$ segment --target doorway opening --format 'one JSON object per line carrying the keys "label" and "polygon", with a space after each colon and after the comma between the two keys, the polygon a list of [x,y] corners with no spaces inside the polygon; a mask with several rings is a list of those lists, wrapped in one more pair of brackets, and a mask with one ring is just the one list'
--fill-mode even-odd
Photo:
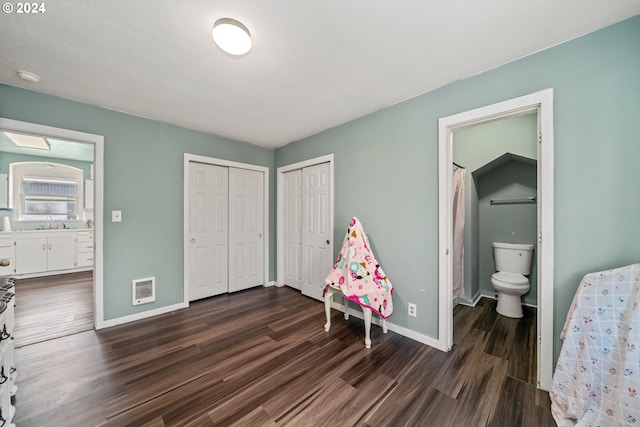
{"label": "doorway opening", "polygon": [[452,260],[453,238],[453,204],[452,178],[454,166],[453,147],[453,138],[454,132],[476,125],[506,118],[534,114],[537,121],[538,144],[537,151],[537,187],[536,191],[537,211],[537,250],[535,255],[537,282],[537,387],[547,390],[551,385],[553,354],[553,89],[548,89],[543,91],[447,117],[439,119],[439,339],[439,346],[448,351],[453,344],[453,264]]}
{"label": "doorway opening", "polygon": [[[63,189],[65,194],[57,196],[52,204],[50,190],[45,201],[36,188],[25,189],[24,185],[33,186],[33,180],[17,181],[14,187],[20,189],[8,207],[12,222],[12,234],[2,238],[12,240],[14,246],[10,252],[14,263],[9,274],[16,277],[16,298],[33,305],[27,308],[28,316],[25,321],[29,326],[21,338],[17,309],[16,314],[16,340],[26,345],[103,326],[103,250],[102,246],[103,224],[103,136],[8,119],[0,118],[0,150],[4,161],[10,163],[29,162],[49,165],[52,172],[59,164],[69,164],[82,172],[76,183],[52,175],[48,188]],[[6,132],[45,138],[49,146],[47,150],[19,147],[9,139],[5,139]],[[43,205],[55,208],[64,205],[65,215],[55,215],[50,211],[45,225],[37,215],[27,215],[32,209],[41,210]],[[47,228],[47,234],[38,233],[38,228]],[[65,290],[51,295],[52,288]],[[10,198],[13,192],[10,188],[5,192]],[[37,254],[30,250],[37,245]],[[16,230],[36,230],[30,233]],[[39,327],[44,333],[37,332]],[[43,178],[42,172],[37,177]]]}

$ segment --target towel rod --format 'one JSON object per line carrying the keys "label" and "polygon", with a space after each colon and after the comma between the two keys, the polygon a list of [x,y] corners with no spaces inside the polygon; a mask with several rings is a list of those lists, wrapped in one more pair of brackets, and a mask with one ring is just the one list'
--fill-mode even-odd
{"label": "towel rod", "polygon": [[505,199],[491,199],[490,202],[491,205],[500,204],[513,204],[532,203],[536,203],[536,199],[535,195],[530,197],[521,198]]}
{"label": "towel rod", "polygon": [[463,169],[467,169],[463,166],[458,164],[459,163],[453,162],[452,163],[453,165],[457,167]]}

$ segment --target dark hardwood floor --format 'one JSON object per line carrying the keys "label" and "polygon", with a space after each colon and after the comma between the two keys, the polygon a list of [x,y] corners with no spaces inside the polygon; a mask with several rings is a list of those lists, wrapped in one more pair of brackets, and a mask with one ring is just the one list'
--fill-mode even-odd
{"label": "dark hardwood floor", "polygon": [[14,345],[19,347],[84,331],[92,330],[94,326],[93,303],[93,271],[15,280],[16,299]]}
{"label": "dark hardwood floor", "polygon": [[15,422],[20,426],[226,426],[553,426],[548,395],[532,386],[536,363],[531,354],[535,323],[529,309],[524,320],[507,319],[495,314],[495,301],[485,300],[475,308],[458,306],[455,315],[455,347],[447,354],[393,333],[383,334],[378,326],[372,326],[372,349],[364,349],[362,321],[353,317],[347,322],[334,310],[332,329],[325,333],[323,303],[307,298],[290,288],[256,288],[195,302],[187,309],[100,331],[89,331],[20,348],[15,352],[19,372]]}

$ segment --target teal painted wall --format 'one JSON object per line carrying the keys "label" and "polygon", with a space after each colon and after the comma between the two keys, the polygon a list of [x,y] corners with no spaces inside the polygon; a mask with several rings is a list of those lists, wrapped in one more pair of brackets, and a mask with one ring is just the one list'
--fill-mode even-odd
{"label": "teal painted wall", "polygon": [[[183,295],[183,154],[189,153],[270,167],[270,252],[275,254],[275,192],[274,151],[171,125],[76,102],[0,84],[0,117],[97,134],[104,136],[104,313],[107,320],[181,302]],[[135,307],[131,305],[131,279],[156,276],[157,298],[155,303]],[[123,219],[122,223],[111,223],[110,215],[111,210],[122,210]],[[275,257],[270,257],[270,281],[275,277]]]}
{"label": "teal painted wall", "polygon": [[[559,333],[579,282],[585,273],[638,262],[640,256],[638,212],[640,208],[637,185],[640,180],[640,143],[640,125],[637,119],[640,109],[640,15],[618,24],[420,96],[278,149],[275,154],[276,167],[335,152],[335,240],[340,242],[349,217],[355,215],[360,218],[372,241],[378,259],[395,287],[392,322],[433,337],[437,337],[438,255],[438,162],[437,119],[548,88],[554,88],[555,186],[554,352],[557,358],[560,348]],[[417,318],[407,317],[407,302],[417,303]]]}
{"label": "teal painted wall", "polygon": [[82,161],[67,159],[43,157],[44,156],[35,156],[5,152],[0,152],[0,173],[9,174],[9,164],[17,162],[38,162],[36,161],[63,164],[83,170],[84,175],[84,179],[90,179],[90,168],[91,162]]}
{"label": "teal painted wall", "polygon": [[[478,193],[475,172],[507,153],[513,154],[532,159],[537,159],[537,114],[529,114],[521,116],[511,117],[475,125],[460,129],[453,132],[452,156],[455,162],[465,167],[467,171],[467,177],[465,189],[465,226],[464,249],[464,296],[460,299],[467,303],[472,303],[480,293],[481,287],[486,291],[487,278],[480,274],[481,267],[480,258],[487,255],[480,252],[479,235],[481,231],[479,219]],[[484,264],[484,271],[491,267]]]}
{"label": "teal painted wall", "polygon": [[537,159],[537,114],[528,114],[523,116],[511,117],[471,126],[454,131],[452,148],[454,161],[464,166],[469,172],[473,172],[508,152],[514,154],[532,159]]}

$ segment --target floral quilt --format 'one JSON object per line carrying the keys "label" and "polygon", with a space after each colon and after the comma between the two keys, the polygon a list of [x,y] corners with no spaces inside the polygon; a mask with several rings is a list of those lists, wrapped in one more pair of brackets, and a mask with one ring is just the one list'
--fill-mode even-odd
{"label": "floral quilt", "polygon": [[369,242],[361,224],[357,218],[353,217],[350,222],[347,232],[344,239],[342,248],[332,269],[325,280],[325,293],[327,286],[332,285],[339,286],[344,296],[348,299],[364,307],[368,307],[385,320],[393,313],[392,294],[393,287],[380,266],[370,248]]}
{"label": "floral quilt", "polygon": [[550,393],[552,414],[559,426],[609,426],[640,425],[640,307],[640,263],[630,266],[586,275],[579,286],[567,317],[561,337],[564,342],[554,375]]}

